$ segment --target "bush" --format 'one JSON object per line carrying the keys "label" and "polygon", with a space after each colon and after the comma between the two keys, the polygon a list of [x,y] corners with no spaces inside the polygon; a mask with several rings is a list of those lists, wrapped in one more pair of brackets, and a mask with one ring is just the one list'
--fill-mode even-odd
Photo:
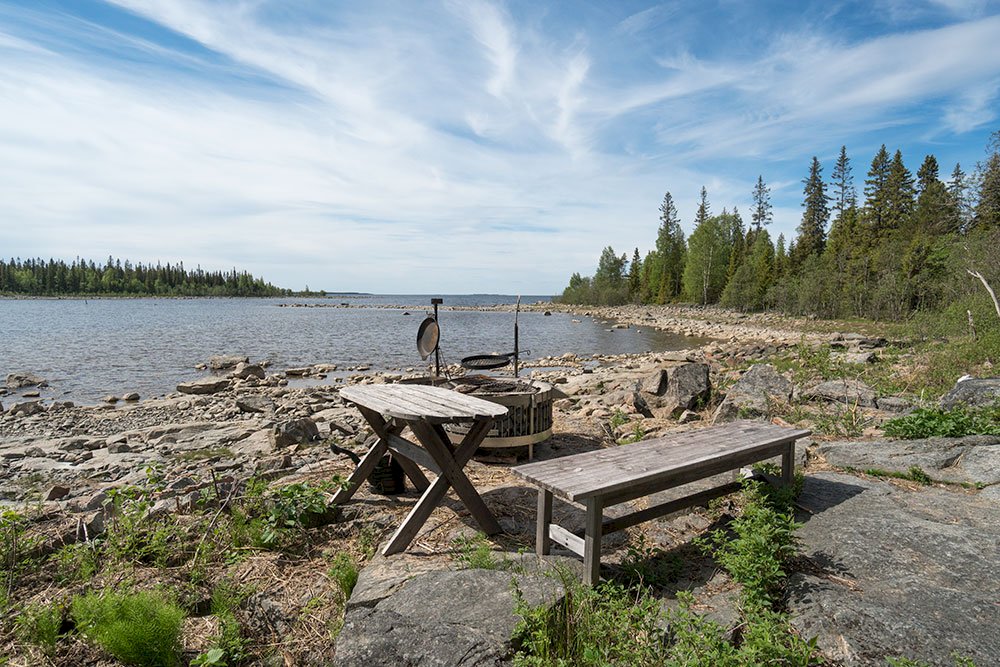
{"label": "bush", "polygon": [[18,638],[25,643],[36,646],[42,650],[45,654],[50,655],[54,652],[60,633],[63,611],[62,607],[55,603],[39,605],[29,605],[16,617],[15,622]]}
{"label": "bush", "polygon": [[103,594],[90,593],[77,598],[72,603],[71,614],[80,632],[123,663],[144,667],[171,667],[177,662],[181,627],[185,614],[182,609],[156,592],[146,591],[133,593],[112,592]]}
{"label": "bush", "polygon": [[1000,435],[1000,402],[990,407],[974,410],[959,408],[951,410],[943,410],[936,408],[920,408],[910,414],[890,420],[884,424],[883,430],[887,436],[906,439],[934,437],[960,437],[970,435]]}

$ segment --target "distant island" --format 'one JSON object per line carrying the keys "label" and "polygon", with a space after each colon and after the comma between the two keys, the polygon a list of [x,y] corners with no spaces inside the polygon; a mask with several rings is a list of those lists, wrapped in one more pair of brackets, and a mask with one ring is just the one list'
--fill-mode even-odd
{"label": "distant island", "polygon": [[250,297],[290,296],[294,292],[273,285],[245,271],[204,271],[199,267],[194,270],[185,269],[183,262],[151,265],[120,260],[109,256],[103,266],[91,260],[77,259],[68,264],[64,260],[20,259],[0,260],[0,294],[34,296],[89,296],[130,297],[153,296],[215,296]]}

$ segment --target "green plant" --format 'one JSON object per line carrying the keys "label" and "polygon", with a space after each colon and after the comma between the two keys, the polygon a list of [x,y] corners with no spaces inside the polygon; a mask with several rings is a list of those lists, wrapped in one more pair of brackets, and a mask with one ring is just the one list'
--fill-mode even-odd
{"label": "green plant", "polygon": [[637,422],[634,426],[632,433],[618,440],[618,444],[629,444],[641,441],[645,436],[645,431],[641,424]]}
{"label": "green plant", "polygon": [[946,410],[935,408],[918,408],[910,414],[890,420],[884,424],[883,430],[887,436],[908,439],[935,437],[959,437],[969,435],[1000,435],[1000,402],[990,406],[976,410],[961,408]]}
{"label": "green plant", "polygon": [[816,430],[823,434],[850,437],[856,437],[862,435],[865,429],[873,423],[873,419],[867,416],[856,401],[853,405],[842,405],[838,404],[829,411],[825,411],[815,415]]}
{"label": "green plant", "polygon": [[82,543],[68,544],[63,546],[51,555],[50,561],[55,567],[55,579],[59,582],[65,584],[80,581],[85,581],[89,579],[100,569],[98,554],[93,543],[81,542]]}
{"label": "green plant", "polygon": [[343,594],[345,601],[349,598],[358,580],[359,572],[356,564],[351,556],[345,553],[338,553],[334,558],[331,566],[328,571],[328,576],[336,583]]}
{"label": "green plant", "polygon": [[906,472],[890,471],[877,468],[871,468],[864,470],[864,473],[874,477],[901,479],[915,482],[922,485],[929,485],[935,482],[923,469],[918,466],[911,466]]}
{"label": "green plant", "polygon": [[225,659],[225,651],[220,648],[212,648],[194,658],[190,664],[193,667],[227,667],[228,664]]}
{"label": "green plant", "polygon": [[621,426],[629,422],[628,416],[624,411],[617,407],[608,422],[608,424],[612,433]]}
{"label": "green plant", "polygon": [[291,484],[280,488],[270,494],[267,513],[264,519],[265,526],[260,535],[261,546],[270,548],[277,545],[284,531],[291,529],[304,530],[318,517],[326,514],[331,509],[327,495],[335,486],[342,486],[347,482],[339,477],[332,482],[323,482],[315,486],[305,482]]}
{"label": "green plant", "polygon": [[130,593],[116,592],[102,593],[91,593],[75,598],[72,603],[71,614],[80,632],[123,663],[144,667],[170,667],[177,662],[181,626],[185,615],[183,610],[160,593],[151,591]]}
{"label": "green plant", "polygon": [[161,567],[166,566],[172,558],[176,557],[176,546],[184,543],[183,533],[172,513],[163,513],[155,518],[150,516],[153,489],[149,487],[127,486],[122,488],[108,490],[106,503],[112,506],[111,519],[102,540],[104,553],[111,558],[119,561],[152,563]]}
{"label": "green plant", "polygon": [[47,655],[54,653],[60,634],[59,630],[62,624],[63,610],[61,605],[54,603],[48,604],[33,604],[26,607],[18,614],[15,620],[15,627],[18,638],[25,643],[36,646]]}
{"label": "green plant", "polygon": [[460,536],[453,541],[459,552],[453,557],[464,567],[470,569],[483,569],[494,570],[499,569],[503,566],[502,562],[497,560],[489,542],[483,533],[477,533],[472,537]]}
{"label": "green plant", "polygon": [[681,571],[682,563],[678,555],[666,553],[662,548],[653,546],[647,544],[645,535],[641,535],[638,544],[628,544],[627,553],[620,566],[621,571],[626,581],[635,582],[641,585],[662,587],[677,581]]}
{"label": "green plant", "polygon": [[220,633],[215,639],[213,648],[223,651],[224,655],[234,662],[240,662],[245,656],[247,640],[243,635],[242,627],[237,616],[237,612],[246,601],[252,592],[250,588],[238,586],[229,579],[221,579],[212,591],[211,610],[220,622]]}

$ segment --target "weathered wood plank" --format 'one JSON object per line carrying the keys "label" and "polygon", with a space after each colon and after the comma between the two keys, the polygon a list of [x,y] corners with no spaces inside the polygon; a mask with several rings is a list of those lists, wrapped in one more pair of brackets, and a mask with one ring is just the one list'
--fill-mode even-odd
{"label": "weathered wood plank", "polygon": [[587,501],[587,511],[585,523],[584,550],[584,584],[592,586],[600,581],[600,564],[603,522],[603,499],[599,497],[589,497]]}
{"label": "weathered wood plank", "polygon": [[579,556],[583,557],[585,552],[585,539],[574,534],[557,524],[550,524],[548,532],[550,540],[555,542],[565,547]]}
{"label": "weathered wood plank", "polygon": [[397,436],[393,436],[388,439],[389,449],[394,452],[418,464],[424,468],[436,474],[440,474],[441,470],[433,457],[430,456],[426,450],[415,444],[403,438]]}
{"label": "weathered wood plank", "polygon": [[340,394],[345,400],[374,410],[385,416],[411,421],[422,419],[439,423],[453,421],[469,421],[481,418],[501,416],[507,412],[507,408],[492,402],[439,387],[420,385],[393,384],[389,385],[359,385],[341,388]]}
{"label": "weathered wood plank", "polygon": [[551,539],[549,533],[552,518],[553,496],[550,491],[543,489],[539,489],[538,493],[537,512],[536,535],[536,551],[537,555],[542,556],[549,554],[551,546]]}
{"label": "weathered wood plank", "polygon": [[709,489],[677,499],[652,506],[646,509],[638,511],[620,517],[603,520],[603,533],[607,534],[623,530],[635,525],[685,509],[737,491],[741,488],[741,484],[734,482]]}

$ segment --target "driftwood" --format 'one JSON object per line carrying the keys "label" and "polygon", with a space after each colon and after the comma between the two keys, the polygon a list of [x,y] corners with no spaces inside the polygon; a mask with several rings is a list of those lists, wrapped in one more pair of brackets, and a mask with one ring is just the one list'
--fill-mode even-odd
{"label": "driftwood", "polygon": [[980,280],[992,299],[993,304],[997,313],[997,316],[1000,317],[1000,303],[996,294],[983,275],[978,271],[967,269],[967,273],[971,276]]}

